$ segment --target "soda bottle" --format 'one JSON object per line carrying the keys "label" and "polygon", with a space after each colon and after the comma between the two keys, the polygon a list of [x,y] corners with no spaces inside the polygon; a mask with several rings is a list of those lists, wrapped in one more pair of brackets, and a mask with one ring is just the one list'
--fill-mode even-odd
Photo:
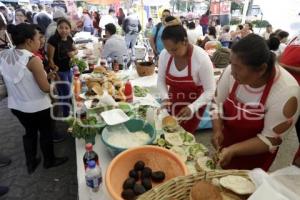
{"label": "soda bottle", "polygon": [[116,72],[120,71],[119,70],[119,64],[117,60],[117,56],[114,57],[113,66],[113,70]]}
{"label": "soda bottle", "polygon": [[126,55],[123,55],[122,60],[123,58],[123,70],[126,70],[127,68],[128,59]]}
{"label": "soda bottle", "polygon": [[74,79],[74,84],[73,82],[74,86],[74,91],[75,99],[78,100],[79,100],[79,96],[81,91],[81,83],[79,77],[75,76]]}
{"label": "soda bottle", "polygon": [[107,62],[109,70],[112,70],[112,58],[111,57],[107,57]]}
{"label": "soda bottle", "polygon": [[132,86],[129,80],[128,80],[125,85],[124,93],[126,97],[126,101],[128,102],[132,102],[133,100],[133,91]]}
{"label": "soda bottle", "polygon": [[86,184],[91,190],[93,192],[98,192],[100,187],[102,183],[102,174],[100,169],[99,166],[97,166],[95,161],[94,160],[90,160],[88,163],[88,167],[85,174]]}
{"label": "soda bottle", "polygon": [[79,67],[76,65],[73,67],[73,73],[74,77],[79,77],[80,75]]}
{"label": "soda bottle", "polygon": [[93,151],[93,145],[91,143],[87,143],[85,147],[86,149],[86,153],[84,154],[83,161],[85,170],[87,169],[88,165],[88,161],[92,161],[91,160],[95,161],[96,164],[99,165],[99,162],[97,153]]}

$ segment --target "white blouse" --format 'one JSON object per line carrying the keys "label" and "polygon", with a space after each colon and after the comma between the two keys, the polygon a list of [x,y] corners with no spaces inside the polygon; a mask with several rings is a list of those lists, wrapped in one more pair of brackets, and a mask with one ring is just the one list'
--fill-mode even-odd
{"label": "white blouse", "polygon": [[[274,138],[281,137],[292,129],[297,120],[299,115],[300,101],[300,90],[299,86],[297,82],[285,69],[280,66],[276,66],[276,75],[268,97],[265,104],[266,111],[264,119],[264,127],[262,131],[259,135],[266,137],[272,137]],[[231,91],[235,81],[231,73],[231,66],[229,65],[225,70],[218,83],[215,101],[221,110],[221,106],[226,99],[229,95]],[[252,88],[248,85],[239,85],[236,91],[236,97],[240,102],[244,103],[257,105],[259,103],[263,93],[265,86],[258,88]],[[284,132],[279,134],[274,132],[273,128],[282,123],[288,120],[283,114],[283,110],[285,103],[292,97],[296,97],[298,102],[298,109],[296,113],[292,116],[293,125],[289,129]]]}
{"label": "white blouse", "polygon": [[[201,48],[197,46],[193,45],[193,51],[191,61],[192,78],[196,85],[198,86],[202,85],[204,91],[199,98],[194,101],[189,107],[192,111],[192,112],[196,112],[199,108],[210,103],[214,95],[215,89],[215,82],[212,63],[207,53]],[[161,53],[159,57],[158,68],[158,77],[157,86],[159,90],[162,99],[166,99],[169,98],[168,93],[168,89],[165,81],[166,75],[167,66],[170,56],[170,54],[164,49]],[[178,71],[175,65],[174,58],[171,64],[169,73],[173,76],[178,77],[184,77],[188,75],[188,67],[180,71]]]}
{"label": "white blouse", "polygon": [[0,53],[0,71],[3,76],[8,93],[8,108],[17,110],[28,113],[32,113],[44,110],[51,107],[51,102],[50,98],[48,94],[43,92],[39,87],[31,71],[27,68],[27,64],[29,60],[33,55],[32,53],[26,50],[12,49],[4,50]]}

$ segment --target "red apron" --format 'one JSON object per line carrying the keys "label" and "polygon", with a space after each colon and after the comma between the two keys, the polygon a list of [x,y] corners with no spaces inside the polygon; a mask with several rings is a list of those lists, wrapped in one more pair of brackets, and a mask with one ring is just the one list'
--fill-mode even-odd
{"label": "red apron", "polygon": [[[235,82],[233,87],[229,96],[225,101],[223,106],[224,116],[228,120],[223,120],[224,126],[223,131],[224,137],[224,141],[221,147],[227,147],[233,144],[241,142],[257,136],[263,130],[264,126],[265,103],[266,101],[273,83],[274,77],[267,82],[260,101],[259,106],[252,106],[246,105],[240,102],[236,98],[236,91],[239,83]],[[255,155],[236,157],[234,157],[228,165],[223,168],[225,169],[246,169],[261,168],[267,172],[276,156],[277,150],[274,154],[269,152]]]}
{"label": "red apron", "polygon": [[[202,86],[197,86],[194,82],[191,73],[192,73],[191,64],[191,58],[193,50],[192,46],[189,46],[188,51],[188,76],[184,77],[177,77],[173,76],[169,73],[171,64],[173,59],[172,55],[168,62],[166,73],[166,83],[169,87],[168,94],[170,100],[172,104],[170,114],[176,116],[183,107],[187,106],[196,100],[203,92]],[[180,124],[185,130],[191,133],[194,133],[198,127],[202,116],[206,106],[202,106],[194,115],[191,119],[185,121]]]}

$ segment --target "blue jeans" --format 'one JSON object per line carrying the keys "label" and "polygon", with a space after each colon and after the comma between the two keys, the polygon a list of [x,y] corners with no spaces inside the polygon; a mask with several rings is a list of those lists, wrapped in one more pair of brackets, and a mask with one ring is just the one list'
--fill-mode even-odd
{"label": "blue jeans", "polygon": [[205,35],[208,31],[208,25],[201,25],[202,27],[203,36],[205,36]]}
{"label": "blue jeans", "polygon": [[91,32],[89,33],[93,34],[93,30],[94,31],[92,26],[86,26],[88,27],[84,27],[83,30],[86,32]]}
{"label": "blue jeans", "polygon": [[69,115],[71,104],[71,98],[67,98],[67,96],[71,95],[71,90],[72,78],[72,74],[71,70],[67,70],[69,71],[59,72],[58,71],[59,78],[60,76],[60,81],[64,81],[66,83],[57,84],[57,87],[59,98],[60,103],[68,104],[70,106],[64,105],[62,105],[63,117],[67,117]]}

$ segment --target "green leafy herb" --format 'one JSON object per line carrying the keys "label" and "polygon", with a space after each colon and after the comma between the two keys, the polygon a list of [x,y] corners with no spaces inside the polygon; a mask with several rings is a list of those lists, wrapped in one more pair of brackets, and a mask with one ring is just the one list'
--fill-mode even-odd
{"label": "green leafy herb", "polygon": [[149,93],[149,89],[138,86],[134,86],[134,95],[137,97],[146,97],[147,93]]}

